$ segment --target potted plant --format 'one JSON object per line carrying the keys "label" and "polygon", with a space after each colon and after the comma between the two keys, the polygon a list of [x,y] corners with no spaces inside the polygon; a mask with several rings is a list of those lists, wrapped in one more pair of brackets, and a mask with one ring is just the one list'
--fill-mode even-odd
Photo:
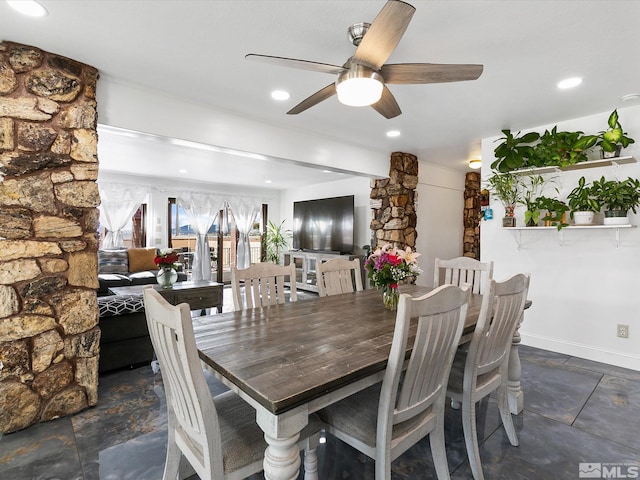
{"label": "potted plant", "polygon": [[608,119],[608,129],[604,131],[599,132],[597,145],[602,148],[602,154],[603,158],[618,157],[622,149],[635,142],[632,138],[628,137],[626,132],[624,132],[619,120],[617,110],[614,110],[610,115]]}
{"label": "potted plant", "polygon": [[596,212],[600,212],[601,205],[594,195],[592,186],[587,184],[584,176],[579,179],[578,184],[567,196],[568,203],[571,218],[573,218],[576,225],[587,225],[592,224]]}
{"label": "potted plant", "polygon": [[487,188],[491,194],[495,196],[503,205],[505,209],[505,215],[503,218],[503,227],[515,227],[515,213],[514,215],[515,206],[520,200],[520,194],[518,177],[511,173],[501,173],[495,172],[486,182]]}
{"label": "potted plant", "polygon": [[630,209],[637,214],[636,209],[640,204],[640,180],[636,179],[630,177],[624,180],[606,180],[604,176],[599,180],[594,181],[592,187],[594,195],[598,202],[606,208],[604,223],[606,225],[616,225],[629,223],[627,215]]}
{"label": "potted plant", "polygon": [[540,219],[540,209],[537,203],[537,199],[542,193],[546,185],[551,179],[546,180],[542,175],[536,174],[522,176],[519,181],[521,192],[521,196],[519,203],[525,206],[524,219],[525,225],[530,227],[537,226]]}
{"label": "potted plant", "polygon": [[280,260],[280,250],[286,248],[288,245],[288,240],[292,237],[291,230],[284,230],[284,219],[279,226],[269,220],[267,226],[265,239],[266,259],[269,262],[279,264]]}
{"label": "potted plant", "polygon": [[568,225],[566,222],[566,213],[569,209],[569,207],[564,201],[554,198],[543,196],[537,198],[536,204],[539,210],[546,211],[546,215],[540,219],[545,222],[545,226],[556,226],[558,230],[559,230]]}
{"label": "potted plant", "polygon": [[496,159],[491,166],[492,169],[503,173],[528,166],[528,160],[533,152],[533,147],[531,144],[539,140],[540,134],[536,132],[530,132],[518,137],[520,133],[513,135],[509,129],[501,131],[505,136],[501,138],[502,142],[495,148],[494,152]]}
{"label": "potted plant", "polygon": [[540,142],[533,147],[533,152],[529,160],[531,165],[536,167],[553,166],[565,167],[571,165],[584,161],[588,159],[586,151],[596,145],[599,137],[595,135],[583,135],[583,131],[557,131],[557,125],[550,130],[546,130],[540,138]]}

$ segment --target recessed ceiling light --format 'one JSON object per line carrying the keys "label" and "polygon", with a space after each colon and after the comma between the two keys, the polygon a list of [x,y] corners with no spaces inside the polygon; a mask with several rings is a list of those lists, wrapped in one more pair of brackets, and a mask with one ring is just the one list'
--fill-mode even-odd
{"label": "recessed ceiling light", "polygon": [[560,89],[567,89],[575,87],[581,84],[582,82],[582,78],[578,77],[572,77],[563,80],[557,83],[557,87]]}
{"label": "recessed ceiling light", "polygon": [[401,132],[398,130],[389,130],[391,131],[387,131],[386,134],[389,137],[397,137],[401,135]]}
{"label": "recessed ceiling light", "polygon": [[44,6],[34,0],[7,0],[7,3],[15,10],[22,14],[34,17],[42,17],[48,15],[48,12]]}
{"label": "recessed ceiling light", "polygon": [[629,94],[621,97],[621,99],[623,102],[634,101],[640,100],[640,94]]}
{"label": "recessed ceiling light", "polygon": [[179,173],[180,173],[184,174],[187,173],[187,170],[185,169],[179,169]]}
{"label": "recessed ceiling light", "polygon": [[290,98],[290,94],[286,91],[282,90],[275,90],[271,92],[271,97],[275,100],[282,101],[287,100]]}
{"label": "recessed ceiling light", "polygon": [[269,184],[273,182],[270,180],[265,180],[265,183]]}

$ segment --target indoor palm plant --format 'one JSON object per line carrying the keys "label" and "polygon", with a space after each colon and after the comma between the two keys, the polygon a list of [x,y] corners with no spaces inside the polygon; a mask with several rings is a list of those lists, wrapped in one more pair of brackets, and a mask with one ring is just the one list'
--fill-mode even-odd
{"label": "indoor palm plant", "polygon": [[617,110],[614,110],[610,115],[608,119],[608,129],[599,133],[597,145],[602,148],[602,153],[604,158],[611,157],[618,157],[622,148],[626,148],[630,144],[635,143],[634,139],[627,136],[626,132],[624,132],[619,120]]}
{"label": "indoor palm plant", "polygon": [[265,239],[266,261],[278,264],[280,261],[280,251],[288,247],[288,241],[292,236],[291,230],[284,230],[284,220],[278,225],[277,225],[269,219],[267,226]]}
{"label": "indoor palm plant", "polygon": [[577,186],[567,195],[568,204],[570,211],[570,215],[574,220],[577,225],[587,225],[593,223],[595,213],[600,211],[601,205],[594,193],[592,185],[587,184],[585,177],[583,175],[579,180]]}
{"label": "indoor palm plant", "polygon": [[605,209],[604,224],[629,224],[627,216],[629,209],[636,213],[636,209],[640,204],[640,180],[629,177],[624,180],[606,180],[603,175],[600,179],[594,181],[592,187],[594,196],[597,200]]}

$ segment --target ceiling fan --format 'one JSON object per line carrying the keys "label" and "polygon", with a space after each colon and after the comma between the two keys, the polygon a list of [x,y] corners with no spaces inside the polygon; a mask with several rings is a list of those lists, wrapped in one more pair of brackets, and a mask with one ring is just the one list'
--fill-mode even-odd
{"label": "ceiling fan", "polygon": [[338,79],[307,98],[286,113],[291,114],[298,114],[336,94],[341,103],[352,106],[369,106],[388,119],[398,116],[402,113],[395,99],[385,84],[424,84],[476,80],[483,72],[483,65],[465,64],[441,64],[419,63],[385,64],[400,41],[415,11],[415,7],[401,0],[388,0],[372,23],[357,23],[348,28],[349,37],[356,48],[355,54],[341,66],[304,60],[257,54],[246,54],[245,59],[262,61],[288,67],[338,75]]}

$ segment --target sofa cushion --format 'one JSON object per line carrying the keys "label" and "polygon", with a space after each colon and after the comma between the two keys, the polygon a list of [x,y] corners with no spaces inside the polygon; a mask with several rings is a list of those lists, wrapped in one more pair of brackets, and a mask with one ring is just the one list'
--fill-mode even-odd
{"label": "sofa cushion", "polygon": [[127,249],[121,249],[117,250],[98,250],[98,274],[120,274],[125,275],[129,272],[128,257]]}
{"label": "sofa cushion", "polygon": [[133,273],[128,275],[131,285],[144,285],[153,284],[157,283],[157,270],[155,271],[144,271]]}
{"label": "sofa cushion", "polygon": [[129,272],[134,273],[149,270],[157,270],[158,268],[154,261],[156,254],[156,248],[131,248],[127,250],[128,256]]}
{"label": "sofa cushion", "polygon": [[97,298],[100,318],[144,311],[143,295],[138,294],[136,295],[115,295]]}
{"label": "sofa cushion", "polygon": [[99,274],[98,276],[99,284],[98,295],[103,295],[108,294],[109,288],[114,287],[131,286],[131,281],[128,276],[116,274]]}

